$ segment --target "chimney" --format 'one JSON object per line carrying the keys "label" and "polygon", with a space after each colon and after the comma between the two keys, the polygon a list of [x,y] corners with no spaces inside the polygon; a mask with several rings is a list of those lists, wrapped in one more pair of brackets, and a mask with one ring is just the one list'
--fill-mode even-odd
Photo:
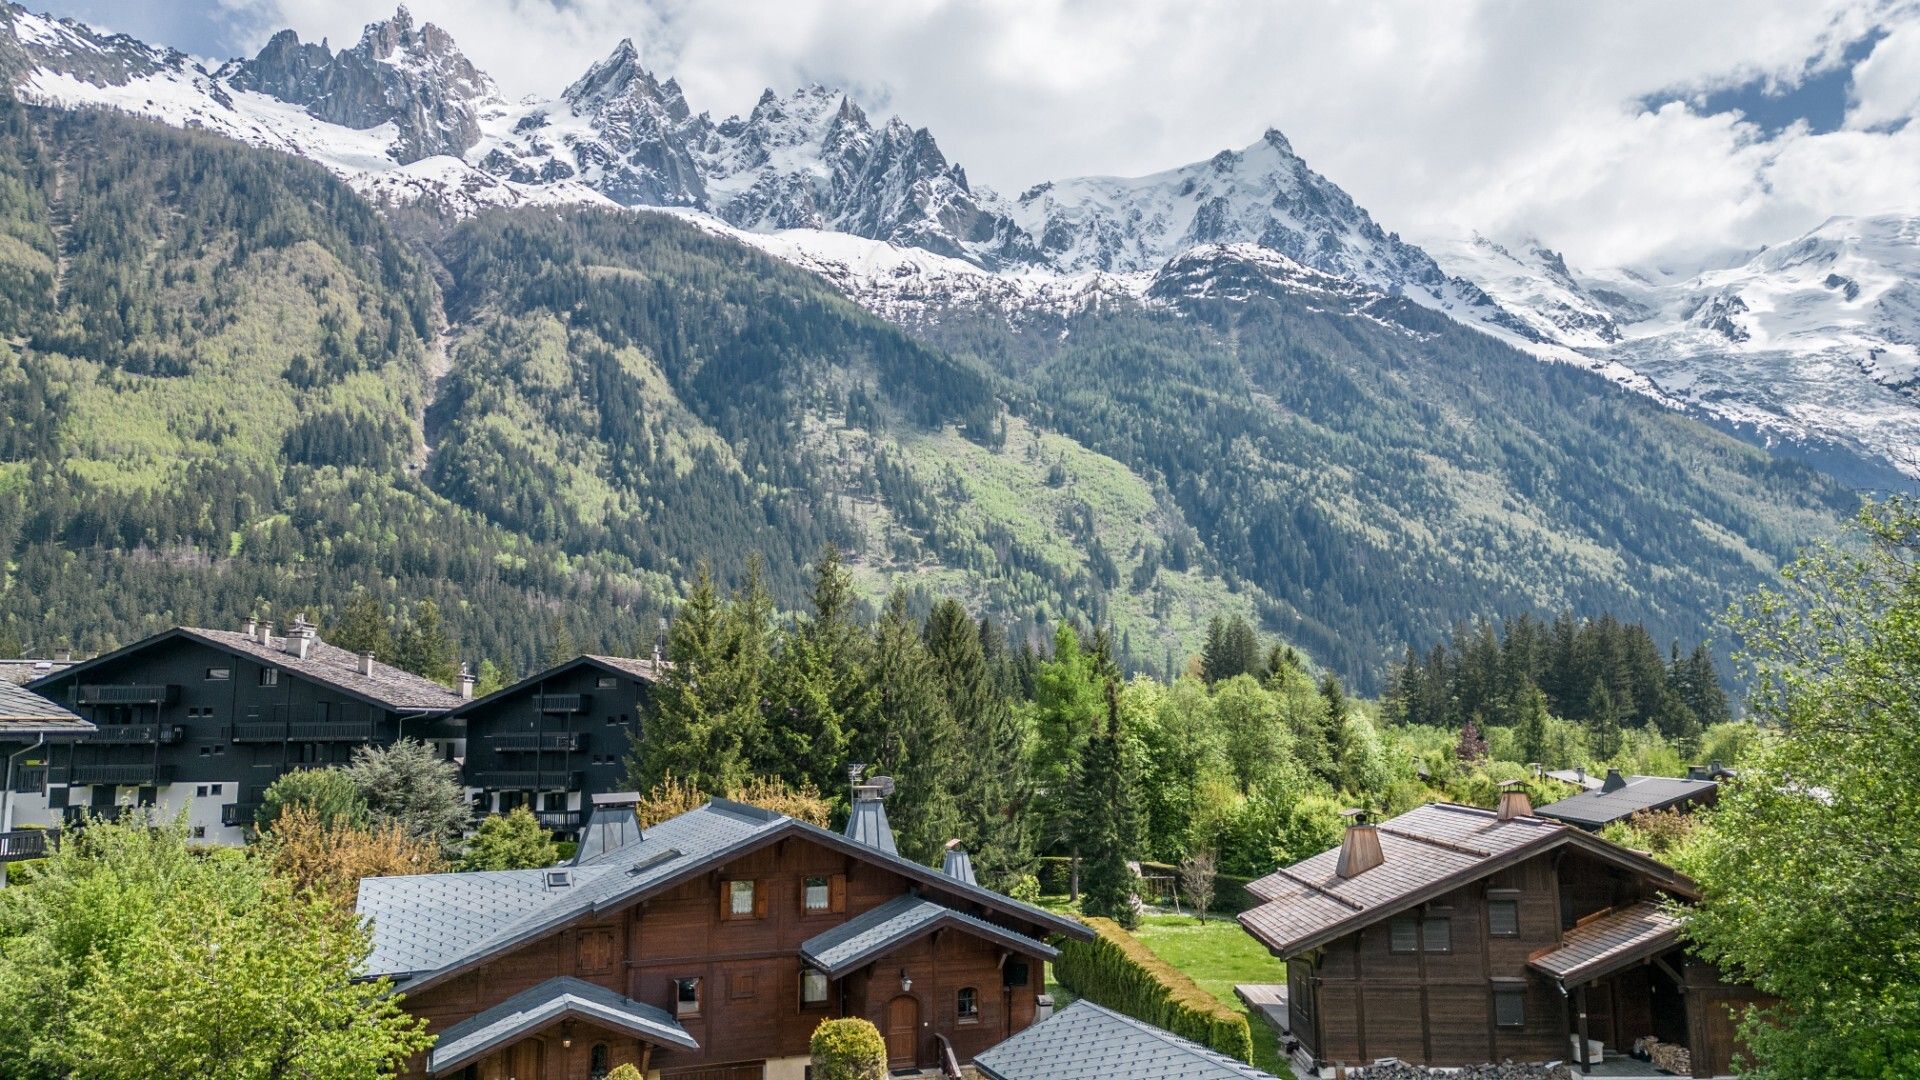
{"label": "chimney", "polygon": [[358,671],[361,676],[370,678],[373,674],[375,661],[375,654],[371,650],[360,653],[358,660]]}
{"label": "chimney", "polygon": [[1583,788],[1587,777],[1584,766],[1576,766],[1575,771],[1576,779]]}
{"label": "chimney", "polygon": [[853,802],[845,832],[849,839],[889,854],[897,854],[897,849],[884,806],[884,798],[894,790],[894,781],[891,777],[877,776],[862,782],[867,765],[862,764],[849,765],[849,777],[852,784]]}
{"label": "chimney", "polygon": [[243,633],[247,638],[252,639],[256,636],[258,629],[258,621],[257,616],[253,614],[249,614],[243,625]]}
{"label": "chimney", "polygon": [[458,695],[463,700],[471,700],[473,696],[476,678],[471,672],[467,664],[463,662],[460,667],[458,679]]}
{"label": "chimney", "polygon": [[636,809],[641,796],[638,792],[616,792],[592,795],[590,816],[581,832],[571,865],[577,865],[641,840],[643,835],[636,816]]}
{"label": "chimney", "polygon": [[946,842],[941,873],[949,877],[970,885],[977,885],[969,854],[960,840],[956,838]]}
{"label": "chimney", "polygon": [[261,620],[258,625],[257,643],[269,648],[273,647],[272,636],[273,622],[269,620]]}
{"label": "chimney", "polygon": [[54,660],[61,663],[68,663],[72,661],[73,655],[71,648],[60,648],[55,651]]}
{"label": "chimney", "polygon": [[1368,821],[1367,811],[1360,809],[1350,809],[1342,812],[1348,823],[1339,853],[1336,869],[1337,876],[1346,880],[1384,863],[1384,858],[1376,827]]}
{"label": "chimney", "polygon": [[1602,793],[1610,793],[1624,788],[1627,782],[1617,768],[1609,767],[1606,777],[1601,789]]}
{"label": "chimney", "polygon": [[1497,816],[1499,821],[1509,821],[1519,818],[1533,816],[1533,811],[1528,794],[1521,780],[1510,780],[1502,784]]}
{"label": "chimney", "polygon": [[303,614],[296,614],[284,640],[283,652],[300,660],[310,659],[313,644],[317,639],[317,632],[305,619]]}

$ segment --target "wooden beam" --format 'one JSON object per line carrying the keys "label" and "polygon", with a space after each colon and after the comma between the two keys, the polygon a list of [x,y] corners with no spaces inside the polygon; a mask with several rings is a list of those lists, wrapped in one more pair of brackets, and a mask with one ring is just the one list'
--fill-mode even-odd
{"label": "wooden beam", "polygon": [[1584,983],[1577,990],[1578,1045],[1577,1054],[1582,1074],[1590,1074],[1592,1066],[1589,1037],[1588,988]]}

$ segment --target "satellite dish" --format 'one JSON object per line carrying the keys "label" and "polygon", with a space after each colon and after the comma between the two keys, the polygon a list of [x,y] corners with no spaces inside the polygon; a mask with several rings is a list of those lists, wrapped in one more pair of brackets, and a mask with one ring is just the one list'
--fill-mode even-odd
{"label": "satellite dish", "polygon": [[892,777],[883,775],[872,778],[870,785],[878,789],[880,796],[887,797],[894,793],[896,785]]}

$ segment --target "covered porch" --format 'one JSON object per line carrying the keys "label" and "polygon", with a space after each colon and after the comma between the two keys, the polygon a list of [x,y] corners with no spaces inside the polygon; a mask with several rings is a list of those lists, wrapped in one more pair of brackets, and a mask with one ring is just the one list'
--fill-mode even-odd
{"label": "covered porch", "polygon": [[697,1042],[664,1010],[633,1000],[610,989],[573,977],[552,978],[444,1030],[427,1058],[426,1075],[477,1080],[594,1080],[622,1064],[633,1064],[643,1073],[648,1072],[655,1047],[699,1048]]}

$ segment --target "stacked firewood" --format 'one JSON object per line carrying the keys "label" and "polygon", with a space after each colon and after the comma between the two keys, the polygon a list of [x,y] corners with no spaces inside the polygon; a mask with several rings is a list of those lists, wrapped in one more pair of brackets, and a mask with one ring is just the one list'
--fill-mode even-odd
{"label": "stacked firewood", "polygon": [[1572,1073],[1566,1066],[1558,1064],[1545,1065],[1512,1063],[1475,1065],[1451,1068],[1432,1068],[1386,1059],[1365,1067],[1346,1070],[1347,1076],[1359,1080],[1572,1080]]}

